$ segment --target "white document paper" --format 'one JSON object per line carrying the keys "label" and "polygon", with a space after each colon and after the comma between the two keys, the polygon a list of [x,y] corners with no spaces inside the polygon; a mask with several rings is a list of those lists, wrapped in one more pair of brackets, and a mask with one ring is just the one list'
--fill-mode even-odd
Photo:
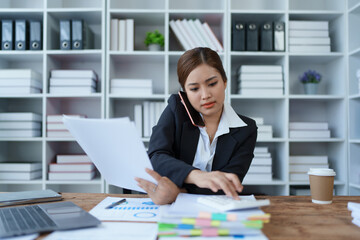
{"label": "white document paper", "polygon": [[110,184],[120,187],[144,192],[144,190],[137,186],[137,182],[133,178],[139,177],[155,183],[157,182],[149,175],[145,172],[145,168],[153,169],[144,146],[134,124],[128,118],[104,119],[83,119],[64,116],[62,120],[69,131],[93,162],[104,178]]}
{"label": "white document paper", "polygon": [[110,209],[106,209],[106,207],[117,201],[121,200],[123,198],[111,197],[107,197],[96,206],[89,212],[91,214],[97,218],[102,221],[136,221],[155,222],[159,220],[159,216],[160,212],[159,206],[154,204],[150,198],[127,198],[125,203],[116,206]]}
{"label": "white document paper", "polygon": [[[207,195],[190,194],[184,193],[180,193],[177,197],[176,201],[169,207],[165,209],[165,207],[161,209],[161,216],[182,217],[197,217],[200,212],[220,212],[215,209],[202,204],[197,202],[197,198]],[[248,209],[225,212],[227,213],[236,214],[238,220],[246,220],[248,216],[255,215],[260,215],[265,213],[257,207],[252,209]],[[245,200],[255,200],[255,197],[252,195],[246,196],[242,195],[241,198]]]}
{"label": "white document paper", "polygon": [[137,223],[115,222],[103,222],[99,227],[93,228],[87,228],[74,230],[62,231],[56,231],[47,236],[44,240],[100,240],[112,240],[116,239],[127,240],[155,240],[157,233],[157,224],[151,223]]}

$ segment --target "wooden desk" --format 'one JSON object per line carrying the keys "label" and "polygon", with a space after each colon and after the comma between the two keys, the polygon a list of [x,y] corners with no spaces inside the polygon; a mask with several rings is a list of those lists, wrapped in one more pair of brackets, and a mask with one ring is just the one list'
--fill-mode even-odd
{"label": "wooden desk", "polygon": [[[271,218],[270,223],[265,224],[263,231],[269,239],[287,239],[291,240],[296,239],[312,239],[316,240],[323,239],[338,239],[342,240],[355,239],[360,239],[360,228],[351,223],[351,213],[347,209],[347,201],[360,202],[360,197],[342,196],[335,196],[332,204],[328,205],[323,205],[313,204],[310,197],[306,196],[278,196],[270,197],[257,197],[257,199],[267,198],[271,200],[271,205],[261,209],[264,211],[271,214]],[[146,195],[93,194],[91,193],[62,193],[65,200],[73,202],[81,207],[86,211],[90,210],[107,196],[120,197],[146,197]]]}

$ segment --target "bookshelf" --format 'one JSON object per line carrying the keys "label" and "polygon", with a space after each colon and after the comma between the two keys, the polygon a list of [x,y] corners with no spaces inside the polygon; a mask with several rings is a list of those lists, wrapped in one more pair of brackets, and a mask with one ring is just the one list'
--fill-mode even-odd
{"label": "bookshelf", "polygon": [[[41,20],[43,24],[43,50],[35,52],[0,52],[0,68],[31,68],[42,74],[45,93],[26,96],[0,96],[0,112],[11,111],[33,111],[43,115],[43,137],[28,139],[0,139],[0,161],[30,158],[43,163],[43,177],[39,180],[17,182],[11,181],[0,181],[0,191],[48,188],[58,191],[81,192],[99,192],[122,193],[121,189],[108,184],[99,176],[95,180],[82,182],[74,181],[47,181],[48,164],[53,161],[56,154],[65,153],[82,153],[81,149],[73,139],[46,138],[46,114],[80,113],[92,118],[111,118],[128,116],[134,120],[134,106],[145,101],[166,102],[170,95],[177,92],[180,88],[177,81],[176,64],[183,51],[181,46],[169,26],[169,21],[173,19],[197,19],[208,22],[224,48],[224,52],[219,53],[228,77],[228,86],[226,98],[238,113],[252,117],[263,117],[266,124],[273,126],[273,139],[259,140],[256,145],[268,147],[273,159],[273,180],[269,182],[260,181],[247,183],[245,187],[248,191],[273,195],[290,195],[290,188],[309,187],[307,182],[289,182],[289,155],[328,155],[330,165],[336,172],[335,190],[337,195],[354,194],[360,194],[360,177],[356,169],[360,167],[360,163],[356,158],[360,152],[360,130],[356,125],[359,112],[360,98],[355,73],[360,60],[359,34],[355,30],[360,18],[360,0],[306,0],[302,1],[292,0],[220,0],[183,0],[135,0],[131,1],[119,0],[36,0],[30,4],[24,0],[13,0],[0,3],[0,19],[8,17],[15,19],[20,16]],[[234,21],[260,22],[271,21],[285,21],[285,52],[248,52],[231,51],[231,26]],[[283,65],[284,94],[280,96],[245,96],[237,94],[237,69],[242,64],[259,65]],[[329,21],[329,31],[332,43],[330,53],[293,53],[288,50],[288,28],[290,20],[318,20]],[[100,79],[97,92],[90,95],[55,95],[47,93],[50,69],[73,69],[95,69]],[[59,50],[58,20],[70,17],[83,18],[94,33],[94,49],[65,51]],[[111,18],[124,19],[134,19],[134,51],[124,51],[110,50]],[[289,139],[288,126],[291,121],[328,121],[331,134],[331,139]],[[153,94],[149,96],[117,95],[111,93],[109,81],[114,78],[153,79]],[[302,87],[298,80],[298,75],[310,68],[322,72],[323,78],[318,95],[305,95]],[[163,50],[156,52],[149,52],[143,43],[147,31],[157,30],[164,34],[165,44]],[[150,138],[143,137],[146,146]]]}
{"label": "bookshelf", "polygon": [[360,162],[358,157],[360,152],[360,133],[358,125],[359,118],[360,96],[359,81],[356,75],[360,65],[360,43],[359,45],[360,35],[354,31],[356,25],[360,23],[360,1],[352,0],[348,2],[347,16],[348,24],[348,93],[348,130],[349,140],[348,144],[349,174],[349,194],[354,195],[360,195],[360,174],[358,170],[360,166]]}

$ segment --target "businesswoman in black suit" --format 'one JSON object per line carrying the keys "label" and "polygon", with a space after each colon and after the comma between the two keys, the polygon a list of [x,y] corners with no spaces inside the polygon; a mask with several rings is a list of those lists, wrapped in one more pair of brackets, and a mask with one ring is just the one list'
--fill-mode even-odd
{"label": "businesswoman in black suit", "polygon": [[155,171],[147,170],[150,175],[154,177],[158,184],[154,184],[142,179],[137,179],[139,186],[143,188],[156,203],[161,204],[169,203],[175,200],[177,195],[180,191],[201,194],[225,194],[238,199],[237,192],[241,192],[243,188],[241,183],[250,166],[257,136],[257,127],[255,121],[244,116],[237,115],[231,106],[225,102],[225,91],[227,84],[227,78],[219,54],[208,48],[196,48],[185,52],[180,58],[177,67],[178,79],[192,106],[201,115],[206,127],[194,126],[179,96],[175,94],[170,97],[167,106],[153,130],[150,140],[148,153]]}

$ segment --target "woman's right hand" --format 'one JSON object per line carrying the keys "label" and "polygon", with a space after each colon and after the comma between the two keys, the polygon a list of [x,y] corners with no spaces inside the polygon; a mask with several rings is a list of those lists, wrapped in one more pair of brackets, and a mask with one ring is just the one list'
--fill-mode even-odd
{"label": "woman's right hand", "polygon": [[239,199],[238,192],[242,192],[243,188],[241,183],[236,174],[223,172],[219,171],[206,172],[199,170],[192,170],[185,180],[185,183],[195,184],[197,186],[201,188],[206,188],[211,189],[213,192],[217,192],[219,190],[223,190],[226,195],[234,198],[235,199]]}

